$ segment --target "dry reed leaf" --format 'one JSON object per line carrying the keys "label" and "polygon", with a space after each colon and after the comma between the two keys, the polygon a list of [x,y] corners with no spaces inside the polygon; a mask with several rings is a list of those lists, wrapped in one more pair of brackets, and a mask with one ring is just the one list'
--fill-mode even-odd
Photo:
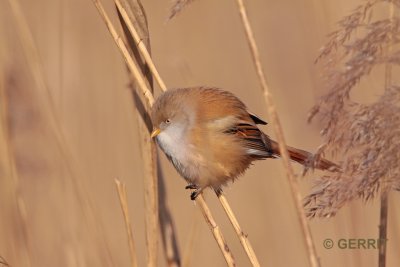
{"label": "dry reed leaf", "polygon": [[5,267],[10,266],[5,259],[1,256],[0,257],[0,267],[2,265],[3,266],[7,266]]}
{"label": "dry reed leaf", "polygon": [[170,10],[170,14],[168,18],[168,20],[170,20],[177,16],[179,14],[190,4],[195,0],[175,0]]}
{"label": "dry reed leaf", "polygon": [[327,92],[312,109],[309,119],[318,116],[324,126],[322,133],[325,142],[320,153],[330,153],[334,156],[342,157],[341,172],[327,174],[316,179],[311,194],[305,198],[305,204],[309,217],[319,216],[326,217],[332,216],[346,203],[357,198],[368,200],[372,198],[379,192],[386,192],[393,189],[400,190],[400,169],[398,165],[400,157],[400,86],[388,84],[384,89],[382,94],[371,104],[362,104],[351,98],[351,92],[362,78],[367,77],[375,67],[386,64],[399,65],[400,23],[399,17],[395,17],[371,21],[372,14],[375,6],[383,2],[389,2],[399,8],[399,1],[390,1],[376,0],[369,1],[355,9],[353,13],[343,19],[339,23],[339,29],[330,35],[330,39],[322,51],[318,60],[325,63],[326,82]]}

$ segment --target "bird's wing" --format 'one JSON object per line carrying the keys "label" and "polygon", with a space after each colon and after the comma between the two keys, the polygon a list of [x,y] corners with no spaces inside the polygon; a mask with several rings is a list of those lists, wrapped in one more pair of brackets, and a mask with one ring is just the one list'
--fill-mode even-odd
{"label": "bird's wing", "polygon": [[246,148],[246,152],[250,155],[258,159],[269,158],[274,156],[271,149],[270,139],[255,125],[244,120],[240,120],[234,125],[225,131],[226,134],[233,134],[242,140]]}
{"label": "bird's wing", "polygon": [[267,125],[267,122],[262,119],[253,113],[248,111],[247,111],[251,118],[254,122],[256,124]]}

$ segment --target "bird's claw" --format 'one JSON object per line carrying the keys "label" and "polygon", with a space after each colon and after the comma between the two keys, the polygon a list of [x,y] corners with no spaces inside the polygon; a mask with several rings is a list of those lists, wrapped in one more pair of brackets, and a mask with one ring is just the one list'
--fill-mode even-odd
{"label": "bird's claw", "polygon": [[189,184],[184,188],[187,189],[192,189],[196,190],[199,189],[199,186],[195,184],[189,183],[191,184]]}
{"label": "bird's claw", "polygon": [[194,190],[190,195],[190,199],[193,200],[195,200],[199,194],[203,191],[203,187],[202,189],[199,185],[193,183],[189,183],[185,188],[185,189],[189,189]]}
{"label": "bird's claw", "polygon": [[198,196],[202,191],[203,190],[197,189],[191,193],[190,198],[192,201],[196,200],[196,199]]}

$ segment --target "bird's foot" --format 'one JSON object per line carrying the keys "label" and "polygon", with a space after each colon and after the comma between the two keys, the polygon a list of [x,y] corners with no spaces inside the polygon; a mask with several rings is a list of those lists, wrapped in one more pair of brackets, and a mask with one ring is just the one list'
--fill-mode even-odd
{"label": "bird's foot", "polygon": [[190,199],[193,200],[195,200],[199,194],[201,194],[204,188],[203,188],[198,185],[193,183],[189,183],[185,188],[185,189],[189,189],[194,190],[190,195]]}
{"label": "bird's foot", "polygon": [[190,183],[184,188],[187,189],[192,189],[196,190],[200,188],[197,184],[191,183]]}
{"label": "bird's foot", "polygon": [[202,193],[203,189],[204,188],[199,188],[195,190],[190,194],[190,199],[194,201],[198,196],[199,195]]}
{"label": "bird's foot", "polygon": [[219,188],[214,188],[214,190],[218,198],[222,193],[223,191],[221,187],[217,187]]}

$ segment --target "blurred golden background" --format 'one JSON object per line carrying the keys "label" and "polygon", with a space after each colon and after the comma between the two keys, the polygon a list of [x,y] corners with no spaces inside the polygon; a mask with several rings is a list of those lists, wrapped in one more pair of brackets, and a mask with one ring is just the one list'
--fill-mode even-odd
{"label": "blurred golden background", "polygon": [[[114,182],[117,177],[126,184],[135,241],[140,266],[146,266],[142,161],[135,109],[124,62],[91,0],[19,0],[44,66],[44,81],[50,90],[51,95],[37,87],[23,52],[15,21],[7,1],[0,2],[0,106],[1,118],[0,141],[0,256],[12,266],[130,266],[129,253],[126,232]],[[203,0],[196,1],[174,20],[167,22],[171,1],[142,0],[148,19],[153,58],[168,87],[185,87],[197,85],[217,86],[232,91],[248,105],[253,112],[269,121],[235,2]],[[360,3],[354,0],[322,1],[263,1],[247,1],[249,15],[255,32],[265,68],[288,144],[314,152],[321,142],[318,123],[306,124],[307,113],[322,93],[321,67],[313,63],[329,32],[335,29],[337,21]],[[253,245],[262,266],[308,266],[307,255],[286,176],[279,160],[268,160],[257,163],[225,192],[243,228]],[[310,224],[321,266],[378,266],[378,249],[324,249],[324,239],[378,238],[379,200],[366,203],[356,201],[342,209],[334,218],[310,220]],[[182,260],[190,266],[225,266],[224,260],[203,218],[184,188],[185,183],[162,155],[162,164],[166,179],[167,196],[175,224]],[[206,191],[206,198],[240,267],[250,265],[230,224],[214,195]],[[387,266],[400,266],[399,249],[399,233],[400,211],[393,206],[400,200],[398,194],[392,193],[390,197]],[[303,196],[307,194],[314,178],[319,172],[300,178]],[[375,97],[373,87],[382,81],[371,76],[363,85],[369,93],[365,97]],[[158,266],[167,266],[160,241]],[[112,1],[104,1],[108,11],[117,19]],[[65,136],[65,143],[56,142],[59,135]],[[271,125],[262,128],[272,136]],[[56,112],[57,121],[52,121],[51,112]],[[53,100],[54,108],[49,105],[49,97]],[[302,169],[296,165],[296,172],[300,174]]]}

